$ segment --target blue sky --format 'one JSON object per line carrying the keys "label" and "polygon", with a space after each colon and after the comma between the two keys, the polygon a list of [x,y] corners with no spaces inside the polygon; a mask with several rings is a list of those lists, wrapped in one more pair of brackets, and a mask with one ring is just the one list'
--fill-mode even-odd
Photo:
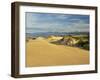
{"label": "blue sky", "polygon": [[26,15],[26,33],[42,32],[89,32],[89,15],[84,15],[68,14],[62,14],[46,13],[38,13],[30,12],[26,12],[25,17]]}

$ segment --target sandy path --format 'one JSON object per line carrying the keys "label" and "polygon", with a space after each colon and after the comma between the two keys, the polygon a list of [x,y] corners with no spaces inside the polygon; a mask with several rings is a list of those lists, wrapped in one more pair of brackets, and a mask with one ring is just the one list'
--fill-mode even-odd
{"label": "sandy path", "polygon": [[27,42],[26,47],[26,65],[27,67],[40,66],[49,66],[64,65],[68,65],[83,64],[89,64],[89,51],[73,47],[63,46],[65,45],[59,45],[51,44],[44,40],[29,40],[31,41]]}

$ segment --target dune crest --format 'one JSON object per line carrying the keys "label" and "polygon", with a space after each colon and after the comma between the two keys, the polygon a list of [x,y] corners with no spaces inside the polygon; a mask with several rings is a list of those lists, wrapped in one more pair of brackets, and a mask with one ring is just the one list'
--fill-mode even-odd
{"label": "dune crest", "polygon": [[42,37],[38,37],[38,38],[35,39],[37,40],[42,40],[46,39]]}

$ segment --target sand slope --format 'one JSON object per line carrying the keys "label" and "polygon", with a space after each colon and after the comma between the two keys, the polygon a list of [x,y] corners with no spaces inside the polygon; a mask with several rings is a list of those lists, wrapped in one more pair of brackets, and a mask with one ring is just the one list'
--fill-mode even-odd
{"label": "sand slope", "polygon": [[68,65],[83,64],[89,64],[89,51],[73,47],[66,46],[62,45],[58,45],[52,44],[47,41],[44,39],[38,38],[40,39],[33,40],[29,40],[31,41],[27,42],[26,47],[26,65],[27,67],[40,66],[49,66],[64,65]]}

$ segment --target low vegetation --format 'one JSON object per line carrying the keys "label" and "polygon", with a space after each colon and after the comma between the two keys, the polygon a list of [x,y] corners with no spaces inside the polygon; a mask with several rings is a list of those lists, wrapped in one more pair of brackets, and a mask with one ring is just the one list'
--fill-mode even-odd
{"label": "low vegetation", "polygon": [[79,35],[75,36],[69,35],[70,36],[65,36],[61,39],[60,40],[51,42],[52,43],[60,45],[66,45],[70,46],[77,47],[84,49],[89,50],[89,36],[87,35]]}

